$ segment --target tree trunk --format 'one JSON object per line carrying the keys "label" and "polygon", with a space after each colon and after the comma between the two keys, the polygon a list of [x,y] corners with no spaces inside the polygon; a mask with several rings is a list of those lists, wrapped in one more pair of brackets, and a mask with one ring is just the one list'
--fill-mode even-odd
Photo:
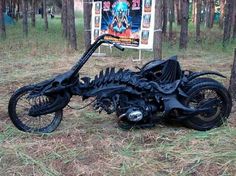
{"label": "tree trunk", "polygon": [[175,14],[176,20],[177,25],[180,25],[181,23],[181,13],[180,4],[180,0],[174,0],[175,2],[175,12],[176,16]]}
{"label": "tree trunk", "polygon": [[207,0],[206,11],[206,25],[208,28],[212,28],[214,23],[214,15],[215,9],[214,0]]}
{"label": "tree trunk", "polygon": [[62,29],[63,33],[63,37],[66,38],[68,37],[67,24],[67,0],[62,0],[62,23],[63,31]]}
{"label": "tree trunk", "polygon": [[28,35],[28,18],[27,14],[28,10],[28,0],[22,0],[22,4],[23,16],[23,33],[26,38]]}
{"label": "tree trunk", "polygon": [[6,10],[6,0],[3,0],[3,11],[5,14]]}
{"label": "tree trunk", "polygon": [[235,39],[236,39],[236,1],[234,1],[234,5],[233,12],[234,10],[233,15],[233,20],[234,18],[233,22],[234,20],[233,25],[233,33],[232,38]]}
{"label": "tree trunk", "polygon": [[6,37],[6,31],[5,26],[4,15],[3,11],[4,13],[4,5],[3,0],[0,0],[0,38],[4,40]]}
{"label": "tree trunk", "polygon": [[67,5],[70,10],[67,9],[68,25],[69,23],[68,27],[70,35],[69,36],[69,43],[71,47],[71,48],[76,50],[77,48],[76,35],[75,22],[74,7],[74,0],[68,0],[67,3],[68,3]]}
{"label": "tree trunk", "polygon": [[179,48],[181,49],[185,49],[187,48],[188,38],[188,27],[189,11],[189,0],[181,0],[182,13],[181,14],[181,26],[180,39]]}
{"label": "tree trunk", "polygon": [[208,0],[202,0],[202,5],[203,3],[202,9],[201,22],[201,23],[206,24],[206,6],[207,2],[206,1]]}
{"label": "tree trunk", "polygon": [[16,17],[15,12],[16,5],[15,1],[17,0],[11,0],[10,3],[10,5],[11,17],[14,18]]}
{"label": "tree trunk", "polygon": [[49,30],[48,29],[48,24],[47,11],[47,3],[46,5],[47,1],[45,0],[43,0],[43,12],[45,27],[45,31]]}
{"label": "tree trunk", "polygon": [[13,3],[13,17],[16,18],[16,12],[17,0],[14,0]]}
{"label": "tree trunk", "polygon": [[162,2],[164,1],[159,0],[157,2],[156,0],[155,9],[155,25],[154,29],[156,30],[154,34],[154,42],[153,46],[154,54],[154,58],[156,58],[161,59],[162,57]]}
{"label": "tree trunk", "polygon": [[20,16],[20,3],[21,5],[20,0],[17,0],[17,5],[16,14],[16,18],[17,22]]}
{"label": "tree trunk", "polygon": [[196,23],[196,13],[197,7],[196,6],[197,0],[192,0],[192,21],[195,25]]}
{"label": "tree trunk", "polygon": [[201,33],[200,29],[201,23],[201,12],[202,0],[195,0],[196,4],[196,41],[199,42],[200,42],[201,38],[200,33]]}
{"label": "tree trunk", "polygon": [[224,19],[224,12],[225,4],[225,0],[220,0],[220,13],[219,26],[222,30],[223,29]]}
{"label": "tree trunk", "polygon": [[169,0],[169,40],[172,40],[173,36],[173,29],[174,15],[174,0]]}
{"label": "tree trunk", "polygon": [[32,3],[31,7],[32,5],[32,10],[31,17],[32,27],[35,27],[36,21],[35,15],[36,13],[35,14],[36,8],[36,0],[32,0],[31,3]]}
{"label": "tree trunk", "polygon": [[223,43],[223,47],[227,46],[226,45],[230,40],[232,25],[233,9],[233,1],[235,0],[226,0],[225,9],[224,25]]}
{"label": "tree trunk", "polygon": [[163,0],[163,21],[162,32],[164,35],[165,36],[166,36],[167,30],[167,22],[168,18],[167,20],[168,15],[167,17],[168,13],[167,0]]}
{"label": "tree trunk", "polygon": [[215,1],[213,0],[211,0],[211,4],[210,8],[211,8],[210,20],[210,24],[211,28],[213,27],[214,23],[215,9]]}
{"label": "tree trunk", "polygon": [[7,2],[8,10],[8,16],[12,17],[12,0],[7,1],[8,3]]}
{"label": "tree trunk", "polygon": [[205,5],[204,3],[205,9],[205,17],[204,15],[205,19],[205,26],[207,27],[209,23],[210,18],[209,20],[210,16],[210,8],[209,1],[211,0],[205,0]]}
{"label": "tree trunk", "polygon": [[231,75],[229,88],[229,92],[230,92],[233,99],[236,100],[236,49],[235,47],[234,53],[234,57],[233,66],[231,71]]}
{"label": "tree trunk", "polygon": [[[232,37],[235,41],[236,37],[236,22],[235,20],[233,30],[233,35]],[[235,17],[236,19],[236,16]]]}
{"label": "tree trunk", "polygon": [[84,36],[85,48],[88,49],[91,45],[91,24],[90,26],[91,22],[91,17],[92,1],[90,0],[84,0],[83,4],[84,12]]}
{"label": "tree trunk", "polygon": [[43,0],[42,0],[41,5],[41,12],[40,10],[41,14],[41,17],[43,20],[44,16],[44,6],[43,8],[44,4],[43,6]]}
{"label": "tree trunk", "polygon": [[68,47],[70,44],[70,28],[69,24],[70,26],[69,22],[70,24],[70,19],[69,14],[71,9],[70,8],[69,4],[69,0],[67,0],[67,7],[66,5],[67,9],[66,11],[67,13],[66,18],[67,16],[66,23],[67,23],[66,26],[67,24],[66,28],[68,29],[66,29],[67,33]]}

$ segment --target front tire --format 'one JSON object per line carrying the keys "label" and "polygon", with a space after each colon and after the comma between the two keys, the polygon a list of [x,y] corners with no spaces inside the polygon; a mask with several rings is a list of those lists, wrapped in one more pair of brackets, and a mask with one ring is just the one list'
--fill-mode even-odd
{"label": "front tire", "polygon": [[29,116],[28,114],[29,110],[32,106],[32,100],[29,99],[28,96],[31,92],[33,90],[33,86],[26,86],[17,90],[11,97],[9,101],[8,110],[9,115],[11,120],[15,126],[16,127],[20,130],[25,132],[42,133],[49,133],[55,130],[61,122],[63,114],[62,110],[48,114],[35,117]]}
{"label": "front tire", "polygon": [[[187,94],[189,97],[185,101],[185,105],[186,105],[192,108],[211,108],[210,112],[201,113],[192,117],[190,117],[184,122],[187,127],[192,128],[196,130],[204,131],[221,126],[226,120],[228,118],[231,111],[232,105],[232,101],[229,93],[225,87],[223,85],[216,81],[212,81],[208,80],[208,81],[196,84],[191,88],[188,90]],[[211,100],[215,102],[215,104],[210,104]]]}

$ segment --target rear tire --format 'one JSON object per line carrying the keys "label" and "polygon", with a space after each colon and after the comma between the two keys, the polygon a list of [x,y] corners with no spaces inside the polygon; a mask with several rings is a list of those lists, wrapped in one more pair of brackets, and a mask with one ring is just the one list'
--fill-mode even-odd
{"label": "rear tire", "polygon": [[230,95],[228,91],[223,85],[218,82],[214,80],[208,79],[210,80],[205,80],[205,82],[199,82],[192,87],[187,91],[187,95],[190,97],[185,100],[185,105],[186,105],[193,108],[204,108],[209,101],[216,101],[217,103],[211,106],[207,107],[208,108],[212,108],[211,112],[201,113],[192,117],[190,117],[184,121],[185,125],[190,128],[192,128],[196,130],[204,131],[217,127],[221,126],[226,120],[228,118],[231,111],[232,105],[232,101]]}
{"label": "rear tire", "polygon": [[49,133],[55,130],[61,122],[63,114],[62,110],[49,114],[33,117],[28,115],[28,112],[31,106],[32,106],[30,101],[27,97],[29,93],[33,90],[33,86],[26,86],[17,90],[11,97],[9,101],[8,110],[9,115],[11,120],[15,126],[16,127],[20,130],[25,132],[44,133]]}

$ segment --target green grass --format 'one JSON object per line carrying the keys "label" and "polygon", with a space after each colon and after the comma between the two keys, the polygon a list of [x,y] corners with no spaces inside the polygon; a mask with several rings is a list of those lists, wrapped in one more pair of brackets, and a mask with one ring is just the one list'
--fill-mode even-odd
{"label": "green grass", "polygon": [[[54,133],[44,135],[23,133],[16,129],[9,119],[7,112],[7,104],[10,96],[14,90],[26,84],[43,80],[68,69],[76,62],[84,50],[82,17],[78,13],[76,23],[77,31],[78,51],[67,50],[67,44],[61,35],[61,29],[60,18],[49,19],[49,31],[45,33],[42,19],[37,18],[37,25],[35,29],[30,28],[28,39],[23,37],[20,23],[7,27],[7,39],[0,42],[0,144],[0,175],[43,175],[47,176],[70,175],[168,175],[179,175],[183,176],[192,175],[235,175],[236,155],[236,134],[235,113],[232,113],[229,123],[219,128],[205,132],[194,131],[183,127],[159,124],[154,129],[125,131],[118,129],[114,115],[98,114],[91,108],[79,111],[66,108],[64,112],[64,118],[58,129]],[[178,35],[179,27],[175,26],[176,35],[171,45],[168,41],[163,43],[163,57],[178,55],[183,68],[195,70],[212,70],[219,71],[229,77],[233,58],[233,50],[236,45],[232,41],[226,49],[222,49],[221,40],[222,33],[217,27],[211,30],[203,29],[202,34],[204,38],[199,45],[194,40],[194,27],[190,24],[190,40],[188,50],[179,51],[178,46]],[[142,62],[132,62],[138,55],[136,50],[127,50],[123,53],[114,49],[111,55],[108,48],[102,48],[109,56],[102,58],[93,57],[81,71],[81,75],[93,76],[102,69],[112,66],[130,68],[141,65],[152,58],[152,52],[143,52]],[[77,107],[81,107],[85,104],[80,99],[75,97],[71,104]],[[227,87],[229,79],[220,79]]]}

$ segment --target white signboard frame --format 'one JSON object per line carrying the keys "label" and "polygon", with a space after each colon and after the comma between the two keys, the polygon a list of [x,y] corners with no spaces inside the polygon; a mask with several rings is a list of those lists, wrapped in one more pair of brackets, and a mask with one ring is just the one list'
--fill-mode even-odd
{"label": "white signboard frame", "polygon": [[[119,43],[122,47],[127,48],[138,49],[153,50],[154,34],[155,13],[155,0],[139,0],[142,1],[141,9],[142,7],[142,13],[140,26],[139,33],[139,42],[138,46],[130,46],[125,44],[121,41],[117,41],[117,39],[115,42]],[[93,4],[92,8],[91,31],[91,43],[93,43],[99,35],[101,35],[105,33],[109,33],[107,31],[103,32],[101,28],[102,24],[102,17],[103,3],[104,1],[95,1],[91,4]],[[126,1],[124,0],[118,0],[118,2],[121,1]],[[107,2],[110,0],[105,1]],[[150,4],[151,1],[151,6]]]}

